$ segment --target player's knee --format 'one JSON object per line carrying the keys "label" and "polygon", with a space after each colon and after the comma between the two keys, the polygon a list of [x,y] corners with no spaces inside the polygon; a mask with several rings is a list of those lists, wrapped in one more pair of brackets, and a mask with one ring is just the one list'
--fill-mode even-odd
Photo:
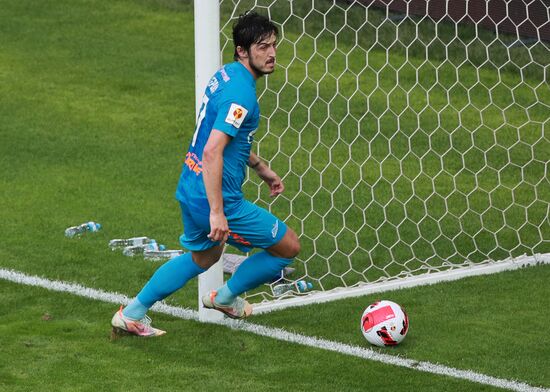
{"label": "player's knee", "polygon": [[292,259],[298,255],[301,249],[301,245],[298,237],[294,231],[289,228],[285,236],[288,236],[287,241],[285,241],[284,253],[283,257],[290,259]]}
{"label": "player's knee", "polygon": [[207,270],[219,260],[223,252],[223,246],[217,246],[204,251],[192,251],[192,258],[195,263],[196,264],[203,269]]}
{"label": "player's knee", "polygon": [[200,257],[195,256],[197,255],[193,255],[193,259],[194,263],[198,265],[201,269],[208,270],[211,266],[217,262],[214,258]]}
{"label": "player's knee", "polygon": [[292,248],[290,248],[288,253],[286,257],[286,258],[290,259],[294,259],[299,253],[300,251],[300,247],[299,242],[297,245]]}
{"label": "player's knee", "polygon": [[301,245],[299,240],[297,237],[295,242],[294,240],[291,245],[290,245],[288,249],[288,254],[289,252],[288,258],[295,258],[299,253],[301,249]]}
{"label": "player's knee", "polygon": [[269,253],[276,257],[288,259],[292,259],[298,255],[300,251],[300,242],[298,237],[292,229],[288,228],[283,238],[280,242],[273,246],[267,249]]}

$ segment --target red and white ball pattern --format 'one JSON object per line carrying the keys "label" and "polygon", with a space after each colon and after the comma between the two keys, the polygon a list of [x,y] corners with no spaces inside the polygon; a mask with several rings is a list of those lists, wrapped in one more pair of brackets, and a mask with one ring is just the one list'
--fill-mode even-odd
{"label": "red and white ball pattern", "polygon": [[374,345],[382,347],[387,346],[395,346],[404,340],[409,328],[409,321],[406,312],[397,304],[391,301],[386,300],[382,300],[369,305],[365,310],[361,318],[361,331],[368,342]]}

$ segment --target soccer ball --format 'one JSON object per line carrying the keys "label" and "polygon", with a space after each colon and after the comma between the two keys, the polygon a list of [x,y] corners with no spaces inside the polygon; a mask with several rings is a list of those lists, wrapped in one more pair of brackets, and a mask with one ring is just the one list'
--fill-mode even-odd
{"label": "soccer ball", "polygon": [[369,305],[365,310],[361,318],[361,331],[368,342],[374,345],[382,347],[387,346],[393,346],[399,344],[405,337],[409,328],[409,321],[407,315],[400,305],[388,300],[382,300]]}

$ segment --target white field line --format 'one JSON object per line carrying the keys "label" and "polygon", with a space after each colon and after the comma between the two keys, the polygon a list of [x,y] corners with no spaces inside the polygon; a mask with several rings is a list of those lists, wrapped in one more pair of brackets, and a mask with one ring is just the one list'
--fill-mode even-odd
{"label": "white field line", "polygon": [[[242,321],[224,319],[213,323],[237,330],[244,331],[279,340],[330,351],[346,355],[362,358],[387,364],[455,378],[515,391],[526,392],[550,392],[550,389],[531,386],[523,382],[511,380],[501,379],[468,370],[463,370],[423,361],[418,361],[377,352],[372,349],[335,342],[320,338],[312,337],[286,331],[279,328],[273,328]],[[119,304],[126,304],[130,301],[127,296],[117,293],[113,293],[86,287],[76,284],[59,281],[54,281],[35,276],[31,276],[12,270],[0,269],[0,279],[26,285],[41,287],[49,290],[68,293],[79,296],[110,303]],[[174,316],[182,319],[199,321],[199,316],[197,311],[168,305],[164,303],[156,303],[152,309],[154,311]]]}

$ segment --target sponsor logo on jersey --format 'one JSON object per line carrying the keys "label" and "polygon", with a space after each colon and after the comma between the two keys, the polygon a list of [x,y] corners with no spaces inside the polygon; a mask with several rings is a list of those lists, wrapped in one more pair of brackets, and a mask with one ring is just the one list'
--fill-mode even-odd
{"label": "sponsor logo on jersey", "polygon": [[245,108],[237,104],[233,103],[230,107],[227,115],[225,121],[226,122],[232,125],[237,128],[240,128],[248,112]]}
{"label": "sponsor logo on jersey", "polygon": [[203,170],[202,166],[202,162],[195,153],[188,152],[186,155],[185,164],[189,169],[190,170],[196,174],[197,176],[201,174]]}
{"label": "sponsor logo on jersey", "polygon": [[236,120],[240,119],[243,115],[243,111],[242,108],[238,107],[233,113],[233,115],[235,119]]}

